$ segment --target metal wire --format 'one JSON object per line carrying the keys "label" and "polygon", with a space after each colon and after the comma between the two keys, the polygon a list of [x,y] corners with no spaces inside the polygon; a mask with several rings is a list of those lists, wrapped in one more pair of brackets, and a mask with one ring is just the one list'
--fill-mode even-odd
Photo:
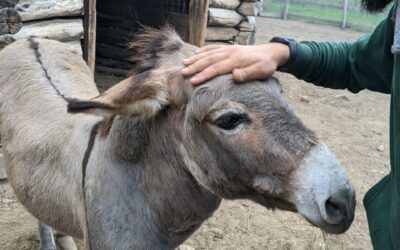
{"label": "metal wire", "polygon": [[189,0],[149,0],[145,2],[141,1],[138,1],[134,4],[145,7],[160,8],[166,12],[184,14],[188,14]]}

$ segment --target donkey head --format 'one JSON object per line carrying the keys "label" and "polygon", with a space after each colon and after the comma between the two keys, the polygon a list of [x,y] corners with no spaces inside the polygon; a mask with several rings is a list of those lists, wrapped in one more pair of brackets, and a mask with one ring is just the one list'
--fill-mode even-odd
{"label": "donkey head", "polygon": [[250,199],[267,207],[293,211],[297,211],[313,224],[331,233],[342,233],[348,229],[354,217],[355,195],[353,188],[344,170],[328,149],[316,136],[314,132],[305,127],[283,99],[279,83],[274,79],[250,82],[246,84],[236,84],[229,75],[218,77],[198,87],[193,87],[181,76],[180,71],[183,67],[182,60],[194,54],[197,48],[184,43],[173,30],[166,28],[160,31],[148,30],[143,33],[132,46],[138,51],[137,66],[132,76],[92,100],[71,100],[68,111],[97,114],[108,118],[116,115],[127,116],[140,116],[160,122],[172,123],[180,133],[179,144],[173,143],[184,168],[189,172],[199,184],[220,197],[229,199],[244,198]]}

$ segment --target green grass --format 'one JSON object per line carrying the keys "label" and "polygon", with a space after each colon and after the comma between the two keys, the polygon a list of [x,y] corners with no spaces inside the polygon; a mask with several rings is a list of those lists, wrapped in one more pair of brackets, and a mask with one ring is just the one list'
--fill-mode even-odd
{"label": "green grass", "polygon": [[[326,8],[318,6],[314,6],[309,4],[304,5],[294,4],[289,4],[289,14],[294,14],[317,18],[334,21],[341,21],[343,16],[343,11],[339,9],[330,8]],[[381,14],[374,15],[360,12],[349,11],[347,16],[349,24],[361,28],[365,31],[371,31],[380,21],[384,19],[385,15]],[[264,12],[271,12],[276,14],[280,14],[282,10],[283,6],[283,0],[281,1],[274,0],[274,1],[269,0],[264,2]],[[325,0],[324,3],[338,3],[338,1],[332,0]],[[340,0],[339,4],[342,2]],[[323,23],[323,21],[320,22]]]}

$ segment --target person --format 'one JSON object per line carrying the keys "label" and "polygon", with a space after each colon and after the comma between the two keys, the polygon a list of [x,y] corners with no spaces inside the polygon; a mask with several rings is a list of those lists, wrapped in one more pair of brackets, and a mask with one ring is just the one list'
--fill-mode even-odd
{"label": "person", "polygon": [[[371,239],[374,249],[400,249],[400,87],[400,75],[396,75],[400,68],[400,59],[395,60],[396,57],[391,50],[394,39],[396,12],[396,4],[393,5],[386,19],[381,22],[371,34],[365,35],[354,42],[318,42],[310,41],[296,42],[291,39],[276,37],[266,44],[251,46],[232,46],[212,45],[200,48],[194,56],[183,61],[185,67],[181,73],[186,77],[190,77],[190,81],[194,86],[219,75],[231,73],[236,82],[246,82],[251,80],[268,78],[277,70],[289,73],[299,78],[319,86],[337,89],[347,89],[352,92],[356,93],[364,89],[391,94],[390,137],[391,172],[370,189],[364,197],[363,202],[366,209]],[[392,0],[362,0],[362,4],[369,12],[380,11],[390,4]]]}

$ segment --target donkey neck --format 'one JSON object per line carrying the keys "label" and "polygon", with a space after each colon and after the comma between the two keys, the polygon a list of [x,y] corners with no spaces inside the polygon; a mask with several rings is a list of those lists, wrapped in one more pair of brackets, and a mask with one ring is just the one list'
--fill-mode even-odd
{"label": "donkey neck", "polygon": [[110,143],[116,157],[128,163],[129,167],[135,168],[135,172],[141,177],[136,190],[145,197],[149,207],[157,216],[154,223],[159,223],[159,225],[168,236],[179,243],[196,230],[219,206],[220,198],[198,184],[192,175],[187,171],[178,147],[182,144],[181,138],[183,118],[164,114],[160,114],[155,120],[146,120],[130,118],[117,117],[110,132]]}

